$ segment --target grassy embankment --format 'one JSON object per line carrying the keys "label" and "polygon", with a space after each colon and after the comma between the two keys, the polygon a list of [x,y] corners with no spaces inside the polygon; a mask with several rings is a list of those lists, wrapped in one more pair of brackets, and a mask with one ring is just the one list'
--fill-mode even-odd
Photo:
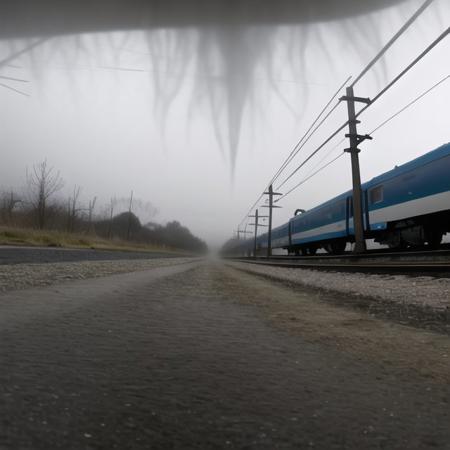
{"label": "grassy embankment", "polygon": [[72,248],[110,250],[133,251],[161,252],[166,253],[177,253],[182,254],[187,252],[162,246],[146,244],[139,244],[117,239],[109,240],[93,235],[79,234],[48,230],[41,230],[0,226],[0,245],[33,246]]}

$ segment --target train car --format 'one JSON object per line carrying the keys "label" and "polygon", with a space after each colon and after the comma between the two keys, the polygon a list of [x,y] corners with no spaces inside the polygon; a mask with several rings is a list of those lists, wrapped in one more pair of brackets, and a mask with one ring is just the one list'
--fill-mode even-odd
{"label": "train car", "polygon": [[259,255],[267,254],[268,242],[268,235],[267,233],[263,233],[257,237],[256,244],[256,254]]}
{"label": "train car", "polygon": [[[364,231],[366,239],[372,239],[391,248],[405,248],[427,244],[429,248],[435,248],[439,246],[445,233],[450,232],[450,142],[424,155],[370,180],[362,185]],[[285,249],[291,254],[313,255],[320,247],[333,254],[342,253],[348,243],[354,242],[354,233],[352,191],[348,191],[308,211],[304,211],[290,219],[287,223],[272,229],[272,249]],[[262,255],[267,253],[268,237],[266,232],[256,238],[256,255]],[[254,238],[239,243],[239,254],[254,255]]]}
{"label": "train car", "polygon": [[288,248],[291,244],[289,229],[290,225],[288,222],[272,230],[272,248]]}
{"label": "train car", "polygon": [[[430,248],[436,248],[441,242],[443,234],[450,231],[450,144],[445,144],[439,148],[379,176],[362,185],[363,203],[363,213],[365,237],[374,239],[378,243],[387,245],[392,248],[405,248],[411,246],[419,246],[427,243]],[[354,232],[352,198],[352,192],[348,191],[308,211],[294,217],[287,223],[275,229],[276,238],[272,238],[273,248],[285,248],[290,253],[314,254],[321,247],[332,253],[341,253],[348,242],[354,242]]]}
{"label": "train car", "polygon": [[416,159],[398,167],[375,178],[363,185],[366,236],[374,238],[376,242],[395,248],[427,244],[431,247],[436,247],[441,243],[443,235],[450,230],[450,144],[446,144]]}
{"label": "train car", "polygon": [[298,215],[291,219],[289,223],[290,237],[290,245],[287,251],[297,253],[302,252],[302,254],[315,254],[318,249],[324,247],[329,251],[334,253],[338,253],[344,250],[349,236],[348,203],[350,192],[339,196],[323,204],[316,207],[311,210]]}

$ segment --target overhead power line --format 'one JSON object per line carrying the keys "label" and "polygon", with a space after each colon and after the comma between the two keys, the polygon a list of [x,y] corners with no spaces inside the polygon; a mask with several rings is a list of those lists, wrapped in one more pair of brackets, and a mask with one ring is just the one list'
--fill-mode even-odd
{"label": "overhead power line", "polygon": [[[28,45],[22,49],[11,54],[2,60],[0,60],[0,68],[10,66],[10,63],[22,55],[28,52],[34,48],[40,45],[48,40],[50,38],[42,38]],[[0,83],[0,86],[15,92],[21,95],[25,96],[30,97],[30,95],[17,89],[3,83]],[[22,82],[26,82],[28,81],[11,77],[4,76],[0,76],[0,78],[12,81]]]}
{"label": "overhead power line", "polygon": [[450,78],[449,74],[442,79],[431,87],[422,93],[398,111],[385,120],[373,130],[369,133],[369,136],[373,134],[392,120],[406,110],[432,91]]}
{"label": "overhead power line", "polygon": [[342,125],[333,133],[320,145],[288,176],[277,188],[278,191],[282,186],[283,186],[312,158],[327,144],[335,137],[348,125],[348,121]]}
{"label": "overhead power line", "polygon": [[[356,118],[357,118],[378,100],[394,85],[407,73],[439,43],[450,33],[450,26],[442,33],[416,58],[398,75],[384,88],[365,106],[356,114]],[[340,132],[350,123],[347,121],[342,125],[333,133],[320,145],[286,178],[283,181],[277,188],[278,191],[289,180],[313,157]]]}
{"label": "overhead power line", "polygon": [[[326,115],[315,128],[315,126],[317,123],[339,93],[343,87],[351,79],[350,75],[340,86],[314,120],[311,125],[293,149],[271,180],[264,189],[263,192],[267,190],[268,188],[279,176],[296,155],[303,146],[312,136],[335,110],[339,106],[340,102],[337,103]],[[247,213],[240,222],[238,226],[241,226],[251,212],[253,210],[264,195],[262,192],[261,194],[251,207]],[[306,137],[307,141],[303,142]]]}
{"label": "overhead power line", "polygon": [[[450,79],[450,75],[448,75],[443,78],[411,101],[395,113],[385,120],[369,133],[369,135],[372,135],[392,120],[409,108],[436,88],[442,84],[449,79]],[[277,202],[280,201],[323,170],[330,165],[336,161],[346,153],[342,152],[336,157],[321,167],[317,170],[313,170],[313,172],[292,188],[285,194],[275,201]],[[316,166],[316,167],[320,165],[335,149],[345,141],[345,137],[325,155],[325,156]]]}
{"label": "overhead power line", "polygon": [[394,85],[405,75],[422,59],[437,45],[445,38],[449,35],[450,31],[450,26],[445,31],[440,34],[425,50],[416,58],[384,88],[374,97],[372,98],[371,102],[362,108],[355,116],[358,117],[368,108],[374,104],[380,98]]}
{"label": "overhead power line", "polygon": [[30,97],[30,95],[17,89],[3,83],[0,83],[0,86],[10,90],[27,97]]}
{"label": "overhead power line", "polygon": [[346,153],[342,152],[336,157],[309,175],[292,188],[278,199],[275,201],[277,202],[285,198],[299,187],[308,181],[320,172],[329,166],[340,158]]}
{"label": "overhead power line", "polygon": [[[343,88],[351,78],[350,75],[340,86],[320,112],[314,120],[308,129],[304,134],[280,167],[269,183],[268,186],[274,183],[279,176],[286,167],[298,153],[301,149],[317,130],[334,111],[340,103],[339,101],[329,112],[317,126],[313,131],[313,129],[322,116],[334,100],[339,94]],[[310,132],[312,133],[307,137]]]}
{"label": "overhead power line", "polygon": [[261,194],[258,198],[250,208],[247,213],[243,218],[239,224],[240,227],[244,221],[249,217],[249,215],[252,211],[257,205],[261,199],[264,195],[264,193],[261,193]]}
{"label": "overhead power line", "polygon": [[30,80],[26,80],[12,77],[1,75],[0,74],[0,79],[2,79],[12,81],[20,82],[24,83],[28,83],[29,81]]}
{"label": "overhead power line", "polygon": [[433,3],[434,0],[426,0],[422,5],[413,15],[387,43],[362,71],[356,78],[351,85],[353,88],[359,80],[374,66],[387,51],[399,38],[418,18],[425,10],[429,6]]}
{"label": "overhead power line", "polygon": [[[398,75],[386,86],[364,107],[355,115],[355,119],[359,116],[378,100],[407,73],[423,58],[440,42],[450,33],[450,26],[442,33],[416,58]],[[401,28],[372,60],[363,70],[349,87],[350,89],[367,73],[395,42],[425,10],[434,0],[426,0],[416,12]],[[324,147],[342,131],[350,122],[347,120],[308,156],[303,161],[300,165],[283,180],[281,184],[277,186],[277,191],[283,186],[307,163]],[[294,148],[270,182],[270,185],[276,180],[299,151],[300,145],[304,146],[307,142],[302,142],[306,139],[308,140],[317,129],[313,130],[307,139],[308,134],[312,129],[329,105],[327,105],[313,124]],[[279,199],[284,198],[302,184],[338,159],[343,156],[343,153],[325,165],[303,180]],[[446,77],[405,107],[378,127],[380,128],[417,101],[448,78]],[[240,224],[241,224],[263,196],[263,192],[258,198]],[[337,104],[324,119],[320,122],[319,127],[337,107]]]}
{"label": "overhead power line", "polygon": [[34,48],[42,44],[48,40],[50,39],[48,38],[42,38],[29,45],[22,49],[9,55],[9,56],[2,60],[0,60],[0,67],[8,66],[10,62],[16,59],[20,56],[28,52]]}

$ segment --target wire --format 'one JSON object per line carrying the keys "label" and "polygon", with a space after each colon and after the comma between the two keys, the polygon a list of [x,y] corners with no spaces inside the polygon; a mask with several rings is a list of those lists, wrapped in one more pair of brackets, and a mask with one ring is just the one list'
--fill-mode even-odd
{"label": "wire", "polygon": [[[240,227],[253,209],[258,203],[264,195],[264,193],[268,188],[279,176],[296,155],[312,136],[317,130],[334,111],[338,107],[340,103],[339,102],[333,107],[316,127],[312,130],[326,110],[337,96],[341,90],[348,82],[352,78],[349,76],[339,87],[337,91],[333,95],[312,123],[311,125],[299,141],[268,184],[261,194],[251,207],[247,213],[239,223]],[[301,144],[307,136],[307,140],[301,146]],[[308,135],[311,132],[309,136]]]}
{"label": "wire", "polygon": [[[368,134],[369,135],[373,134],[389,122],[418,101],[437,87],[448,79],[450,75],[448,75],[442,79],[427,90],[421,94],[412,101],[406,105],[401,109],[384,121]],[[321,162],[338,147],[345,142],[346,138],[342,138],[330,151],[319,163]]]}
{"label": "wire", "polygon": [[[406,110],[429,93],[450,78],[450,75],[447,75],[428,89],[422,93],[394,114],[384,121],[373,130],[369,134],[369,136],[373,134],[381,128],[400,114]],[[341,157],[346,153],[343,152],[323,166],[316,170],[291,189],[285,194],[276,200],[276,202],[280,201],[303,184],[323,170]],[[341,144],[346,140],[342,139],[336,146],[335,145],[315,167],[319,165]]]}
{"label": "wire", "polygon": [[328,143],[337,135],[348,125],[348,121],[342,125],[333,133],[303,161],[277,188],[278,191],[289,179],[290,179],[314,156]]}
{"label": "wire", "polygon": [[[394,114],[384,121],[368,134],[369,136],[373,134],[385,125],[396,117],[414,104],[422,98],[440,85],[448,79],[450,78],[449,74],[442,79],[427,90],[421,94],[398,111]],[[337,148],[345,142],[346,138],[343,138],[336,144],[318,164],[319,164],[330,154]]]}
{"label": "wire", "polygon": [[30,81],[28,80],[26,80],[12,77],[0,75],[0,79],[2,79],[12,81],[27,83]]}
{"label": "wire", "polygon": [[271,181],[269,185],[274,183],[279,176],[287,166],[295,157],[300,151],[309,141],[314,134],[320,127],[337,108],[340,104],[340,102],[338,102],[327,114],[302,144],[296,149],[294,154],[292,156],[287,163],[276,177],[274,177],[273,181]]}
{"label": "wire", "polygon": [[371,102],[364,107],[356,114],[356,118],[360,116],[367,108],[371,106],[391,88],[395,84],[425,56],[439,43],[445,38],[447,37],[450,32],[450,26],[442,33],[416,58],[398,75],[384,88],[371,100]]}
{"label": "wire", "polygon": [[[345,140],[345,137],[343,140],[331,148],[320,160],[311,170],[310,173],[311,173],[325,161]],[[310,174],[306,175],[309,176],[309,175]]]}
{"label": "wire", "polygon": [[[335,93],[323,108],[318,115],[314,120],[311,125],[296,145],[273,177],[269,183],[267,187],[274,183],[279,176],[282,172],[298,153],[303,146],[324,122],[331,114],[336,109],[340,102],[337,103],[329,112],[319,124],[312,132],[311,131],[324,113],[333,101],[337,96],[341,90],[347,83],[351,79],[350,75],[339,87]],[[311,133],[305,142],[301,145],[310,132]]]}
{"label": "wire", "polygon": [[247,213],[244,217],[239,224],[240,227],[242,224],[252,211],[255,206],[256,206],[263,196],[264,194],[262,193],[250,208]]}
{"label": "wire", "polygon": [[27,97],[30,97],[30,95],[17,89],[2,83],[0,83],[0,87],[1,86],[15,92]]}
{"label": "wire", "polygon": [[[371,102],[361,109],[356,115],[357,118],[378,100],[425,56],[450,33],[450,26],[445,31],[440,34],[434,41],[397,76],[371,100]],[[275,190],[279,190],[290,179],[312,158],[327,144],[343,130],[349,123],[348,120],[343,124],[322,143],[292,172],[283,181]],[[393,41],[387,44],[380,54],[369,64],[357,78],[353,85],[368,71],[388,48],[395,42]],[[241,224],[256,205],[264,194],[261,194],[257,201],[253,205],[247,214],[240,223]],[[303,180],[302,182],[278,199],[279,200],[289,194],[307,180]],[[420,8],[416,14],[421,14],[424,9],[428,6],[428,2],[424,2],[426,3]],[[324,168],[339,158],[333,160],[322,168]],[[316,174],[315,173],[308,178],[308,179]],[[281,172],[276,175],[278,177]],[[403,26],[399,33],[404,28]]]}
{"label": "wire", "polygon": [[449,74],[442,79],[427,90],[421,94],[398,111],[392,115],[387,119],[384,121],[373,130],[368,134],[371,135],[377,131],[396,117],[400,114],[406,110],[433,90],[450,78]]}
{"label": "wire", "polygon": [[[371,102],[361,109],[356,115],[357,118],[380,98],[398,81],[441,41],[450,33],[450,26],[440,35],[416,58],[398,75],[384,88],[371,100]],[[347,121],[342,125],[329,137],[318,147],[277,187],[277,191],[279,189],[293,176],[314,156],[341,131],[350,123]]]}
{"label": "wire", "polygon": [[434,0],[426,0],[418,10],[413,15],[400,29],[388,42],[382,49],[370,62],[362,71],[356,78],[351,85],[353,88],[357,82],[361,80],[361,79],[379,60],[387,51],[398,39],[415,21]]}
{"label": "wire", "polygon": [[6,58],[0,61],[0,67],[6,66],[12,61],[16,59],[23,54],[28,52],[29,51],[45,42],[51,38],[42,38],[27,46],[21,50],[12,54]]}
{"label": "wire", "polygon": [[336,161],[340,158],[345,154],[345,152],[341,152],[338,156],[334,158],[326,164],[305,178],[292,188],[285,194],[278,198],[275,202],[277,202],[288,196],[288,195],[294,191],[299,187],[305,183],[320,172]]}

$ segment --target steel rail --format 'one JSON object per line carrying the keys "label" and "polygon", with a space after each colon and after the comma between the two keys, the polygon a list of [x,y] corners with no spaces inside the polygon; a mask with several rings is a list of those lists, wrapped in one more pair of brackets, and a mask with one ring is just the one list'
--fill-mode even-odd
{"label": "steel rail", "polygon": [[441,278],[450,277],[450,262],[446,263],[439,262],[433,263],[412,263],[408,264],[404,263],[357,263],[335,264],[296,262],[265,261],[249,260],[242,260],[240,259],[235,261],[256,265],[263,265],[287,268],[319,270],[338,272],[354,272],[367,273],[390,274],[423,275],[432,276]]}
{"label": "steel rail", "polygon": [[440,250],[438,251],[425,251],[386,253],[372,253],[361,255],[348,254],[338,255],[322,255],[302,257],[283,256],[248,258],[239,257],[229,258],[227,259],[234,261],[258,265],[265,265],[288,268],[307,269],[348,272],[381,273],[392,273],[413,274],[418,275],[423,274],[442,277],[450,277],[450,250]]}

